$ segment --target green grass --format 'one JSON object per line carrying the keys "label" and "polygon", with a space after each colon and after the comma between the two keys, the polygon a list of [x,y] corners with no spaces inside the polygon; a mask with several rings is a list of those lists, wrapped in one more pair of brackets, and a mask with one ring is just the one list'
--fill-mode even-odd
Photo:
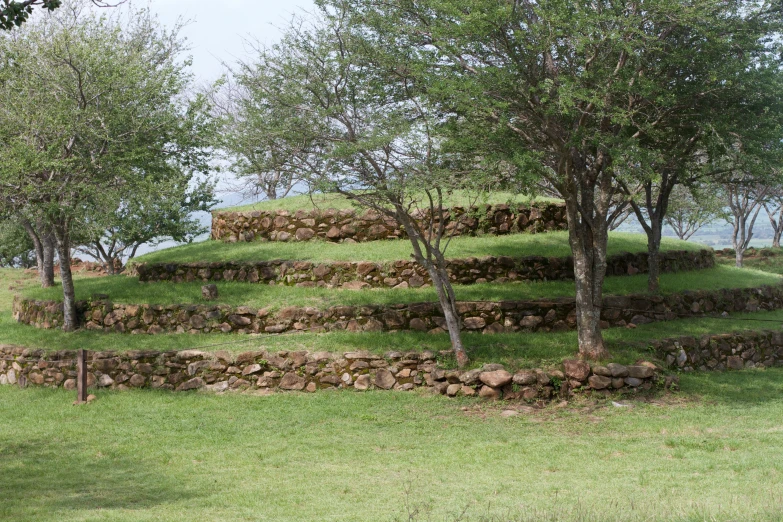
{"label": "green grass", "polygon": [[[254,262],[281,259],[320,261],[369,261],[378,262],[410,259],[412,250],[408,240],[388,240],[351,244],[317,241],[284,243],[278,242],[257,242],[225,243],[218,241],[206,241],[161,250],[138,257],[132,262],[167,263],[192,262],[242,261]],[[516,234],[501,236],[454,237],[446,252],[447,257],[454,258],[493,256],[507,256],[518,257],[534,255],[548,257],[566,257],[571,255],[566,231],[560,231],[543,234]],[[614,232],[609,235],[608,254],[647,252],[646,236],[638,234]],[[702,245],[664,237],[661,246],[662,250],[684,250],[695,251],[706,248]]]}
{"label": "green grass", "polygon": [[[261,285],[235,282],[217,282],[220,304],[243,305],[273,310],[288,306],[313,306],[323,308],[335,305],[391,304],[431,301],[438,301],[433,288],[403,289],[367,289],[359,291],[352,290]],[[83,278],[76,281],[77,299],[84,300],[97,293],[108,294],[115,303],[148,304],[206,303],[201,296],[202,282],[171,283],[167,282],[139,284],[137,278],[119,275],[99,278]],[[661,275],[661,291],[668,294],[691,290],[714,290],[722,288],[744,288],[777,284],[783,281],[781,276],[759,271],[721,266],[710,269],[665,274]],[[471,285],[455,285],[455,293],[460,301],[491,301],[574,297],[574,281],[551,281],[546,282],[522,282],[511,284],[488,283]],[[609,296],[647,292],[647,275],[607,277],[604,292]],[[61,299],[61,289],[57,287],[45,289],[30,286],[23,291],[24,296],[36,299]]]}
{"label": "green grass", "polygon": [[[553,408],[503,419],[499,406],[477,401],[391,392],[283,393],[269,397],[145,391],[97,392],[98,400],[88,406],[73,407],[74,392],[43,389],[0,388],[0,414],[5,421],[0,434],[0,465],[3,520],[84,521],[272,520],[276,521],[457,520],[485,520],[649,521],[779,521],[783,516],[783,461],[773,456],[783,453],[783,370],[770,370],[683,376],[681,393],[648,403],[633,400],[631,408],[615,408],[608,402],[575,402],[563,409]],[[420,514],[409,519],[406,505]]]}
{"label": "green grass", "polygon": [[[357,208],[355,204],[339,194],[317,194],[311,195],[305,194],[303,195],[291,196],[275,200],[269,200],[245,205],[222,208],[216,210],[235,212],[260,210],[271,211],[283,209],[289,211],[334,208],[338,209]],[[533,202],[544,203],[562,201],[557,199],[540,197],[533,198],[529,196],[499,191],[479,198],[466,192],[458,191],[444,198],[447,206],[466,206],[472,204],[497,204],[501,203],[514,204],[529,204]]]}

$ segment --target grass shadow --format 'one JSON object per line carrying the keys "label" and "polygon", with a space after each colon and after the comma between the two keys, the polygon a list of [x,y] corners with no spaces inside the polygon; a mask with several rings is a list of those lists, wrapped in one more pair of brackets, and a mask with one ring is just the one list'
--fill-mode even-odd
{"label": "grass shadow", "polygon": [[73,441],[57,441],[29,435],[23,441],[0,438],[0,499],[0,520],[22,520],[34,513],[38,519],[59,518],[56,514],[70,511],[117,510],[141,510],[194,498],[194,493],[186,491],[162,471],[163,463],[145,462],[142,457],[120,456],[110,449],[106,455],[92,451],[93,446]]}

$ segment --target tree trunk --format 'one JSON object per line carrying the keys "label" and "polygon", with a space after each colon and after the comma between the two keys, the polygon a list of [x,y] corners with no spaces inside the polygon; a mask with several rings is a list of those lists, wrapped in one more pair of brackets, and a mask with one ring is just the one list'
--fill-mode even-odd
{"label": "tree trunk", "polygon": [[609,357],[600,327],[600,320],[602,305],[602,288],[606,270],[606,250],[608,236],[607,232],[606,213],[597,212],[592,216],[593,226],[586,222],[580,212],[578,203],[575,198],[566,198],[566,209],[569,231],[569,240],[572,250],[574,261],[576,317],[579,348],[579,353],[583,358],[596,359]]}
{"label": "tree trunk", "polygon": [[43,272],[41,276],[42,282],[42,286],[46,287],[50,287],[54,285],[54,261],[56,248],[55,246],[56,240],[51,232],[46,232],[41,238],[43,257],[43,264],[42,268]]}
{"label": "tree trunk", "polygon": [[458,366],[462,369],[468,362],[468,358],[461,337],[461,321],[456,308],[456,301],[453,297],[453,290],[447,274],[439,267],[430,264],[428,267],[428,272],[435,286],[444,315],[452,347],[454,351]]}
{"label": "tree trunk", "polygon": [[55,235],[60,265],[60,269],[63,291],[63,310],[64,320],[63,329],[66,331],[72,331],[76,329],[78,325],[75,302],[75,291],[71,268],[70,241],[67,224],[54,228]]}
{"label": "tree trunk", "polygon": [[651,217],[650,222],[650,229],[647,234],[648,238],[648,291],[652,293],[658,293],[660,290],[660,249],[662,230],[662,223],[660,219],[655,219]]}
{"label": "tree trunk", "polygon": [[735,249],[735,266],[738,268],[743,268],[744,254],[744,249],[742,248],[739,248]]}
{"label": "tree trunk", "polygon": [[33,243],[36,256],[37,269],[42,288],[46,288],[54,286],[54,256],[55,248],[53,235],[43,226],[39,222],[37,231],[29,220],[23,218],[20,222]]}
{"label": "tree trunk", "polygon": [[[456,307],[456,298],[447,272],[445,268],[445,259],[440,251],[431,244],[432,238],[421,238],[414,225],[411,217],[398,207],[395,216],[397,222],[403,225],[413,248],[414,258],[419,265],[426,268],[434,284],[444,316],[452,347],[459,367],[464,368],[469,361],[461,337],[461,322]],[[424,245],[426,252],[422,251],[421,241]]]}

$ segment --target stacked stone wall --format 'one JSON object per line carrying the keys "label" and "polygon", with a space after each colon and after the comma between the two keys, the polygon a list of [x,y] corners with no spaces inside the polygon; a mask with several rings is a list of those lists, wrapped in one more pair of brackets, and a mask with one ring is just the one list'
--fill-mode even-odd
{"label": "stacked stone wall", "polygon": [[[90,330],[144,334],[171,332],[187,333],[265,333],[343,331],[388,331],[411,330],[439,333],[444,332],[445,320],[437,303],[428,302],[396,305],[335,306],[323,310],[313,307],[287,307],[275,311],[241,306],[193,304],[151,305],[117,304],[107,300],[78,303],[77,308],[81,326]],[[692,317],[716,316],[724,313],[751,312],[783,308],[783,286],[767,286],[758,288],[689,292],[660,296],[643,294],[605,297],[603,301],[602,327],[615,327]],[[490,302],[459,302],[457,307],[465,330],[488,333],[548,331],[565,331],[576,327],[575,303],[573,298]],[[54,301],[39,301],[16,298],[13,305],[14,320],[41,328],[57,328],[63,324],[62,303]]]}
{"label": "stacked stone wall", "polygon": [[[132,273],[138,275],[140,282],[154,282],[229,281],[309,287],[344,288],[417,288],[431,283],[431,278],[425,269],[410,259],[384,263],[360,262],[336,262],[322,263],[276,260],[263,262],[235,262],[143,263],[134,265]],[[452,282],[460,284],[493,282],[574,280],[573,258],[530,256],[515,258],[507,256],[490,256],[481,258],[449,259],[447,268]],[[667,251],[660,254],[661,271],[665,273],[710,268],[716,264],[712,250],[705,249],[698,251]],[[619,253],[607,259],[607,275],[614,276],[647,273],[648,253]]]}
{"label": "stacked stone wall", "polygon": [[[211,239],[229,242],[262,240],[273,241],[304,241],[319,239],[336,242],[356,242],[386,239],[399,239],[407,237],[403,229],[392,219],[372,210],[362,212],[355,209],[291,210],[233,212],[215,211],[212,215]],[[547,203],[531,206],[496,204],[467,208],[455,206],[445,211],[446,229],[449,235],[502,234],[521,232],[537,233],[568,229],[564,204]]]}
{"label": "stacked stone wall", "polygon": [[747,368],[762,368],[783,365],[783,331],[762,330],[738,333],[696,336],[684,336],[650,343],[660,359],[664,361],[668,367],[685,371],[736,370]]}
{"label": "stacked stone wall", "polygon": [[[408,391],[419,387],[427,387],[438,393],[450,396],[478,396],[491,399],[545,400],[558,396],[564,397],[575,391],[610,392],[653,388],[657,377],[656,367],[650,363],[628,366],[613,364],[601,366],[575,360],[565,361],[561,370],[521,370],[513,374],[498,364],[488,364],[480,369],[466,370],[445,369],[437,363],[440,357],[450,357],[451,352],[391,352],[382,356],[363,352],[338,353],[297,351],[287,352],[250,351],[234,355],[227,352],[208,353],[194,350],[174,352],[136,351],[123,352],[89,352],[87,367],[87,386],[109,389],[155,388],[182,391],[201,389],[216,391],[239,390],[273,391],[277,390],[314,392],[321,389],[349,389],[361,391],[372,389]],[[49,352],[2,345],[0,349],[0,385],[22,384],[73,389],[76,385],[76,351]]]}

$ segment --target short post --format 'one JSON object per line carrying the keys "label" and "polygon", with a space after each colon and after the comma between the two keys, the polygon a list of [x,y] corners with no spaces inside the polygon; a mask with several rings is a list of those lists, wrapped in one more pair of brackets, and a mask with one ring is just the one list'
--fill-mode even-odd
{"label": "short post", "polygon": [[82,404],[87,402],[87,378],[86,355],[86,350],[80,348],[77,353],[77,404]]}

